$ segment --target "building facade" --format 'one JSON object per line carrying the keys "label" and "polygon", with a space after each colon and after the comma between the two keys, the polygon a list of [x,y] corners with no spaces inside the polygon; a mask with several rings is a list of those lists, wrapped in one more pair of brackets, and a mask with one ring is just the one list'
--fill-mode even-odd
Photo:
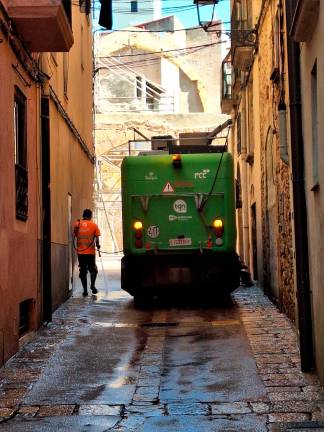
{"label": "building facade", "polygon": [[[222,83],[222,108],[224,113],[231,114],[233,120],[232,139],[232,149],[236,163],[236,175],[242,200],[242,208],[237,211],[238,233],[238,249],[243,260],[265,291],[288,316],[295,325],[299,336],[302,368],[306,371],[316,367],[323,382],[323,322],[319,312],[324,299],[319,286],[320,274],[321,241],[316,244],[315,238],[320,239],[315,227],[320,226],[321,208],[319,196],[320,148],[317,139],[320,112],[321,80],[317,81],[317,65],[321,64],[320,45],[320,2],[315,1],[231,0],[231,51],[223,62]],[[299,47],[291,32],[297,37],[302,28],[308,39]],[[305,17],[312,10],[312,24],[305,25]],[[314,29],[314,36],[310,38],[309,25]],[[301,94],[303,99],[303,116],[300,107]]]}
{"label": "building facade", "polygon": [[1,263],[0,288],[2,300],[0,315],[0,365],[16,352],[20,344],[44,321],[50,321],[52,312],[69,294],[69,276],[72,272],[72,243],[69,235],[72,218],[80,214],[82,207],[91,205],[93,163],[92,122],[92,66],[91,21],[82,4],[78,5],[68,2],[39,0],[28,4],[19,0],[5,0],[0,2],[0,107],[2,126],[0,131],[1,171],[0,215]]}

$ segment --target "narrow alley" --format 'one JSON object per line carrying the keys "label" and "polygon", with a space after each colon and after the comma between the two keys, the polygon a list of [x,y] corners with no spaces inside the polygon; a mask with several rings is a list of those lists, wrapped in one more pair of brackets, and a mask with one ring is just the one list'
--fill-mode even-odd
{"label": "narrow alley", "polygon": [[0,432],[324,432],[324,139],[324,0],[0,0]]}
{"label": "narrow alley", "polygon": [[100,271],[99,294],[83,299],[80,285],[76,287],[74,295],[55,312],[52,323],[43,328],[1,369],[0,430],[5,432],[36,431],[174,431],[263,431],[306,430],[308,424],[319,431],[324,429],[324,396],[315,375],[300,373],[299,355],[295,334],[289,321],[262,293],[258,287],[240,288],[232,294],[232,302],[217,306],[194,306],[184,300],[181,305],[157,305],[144,309],[135,309],[131,297],[120,290],[120,258],[104,258],[105,278]]}

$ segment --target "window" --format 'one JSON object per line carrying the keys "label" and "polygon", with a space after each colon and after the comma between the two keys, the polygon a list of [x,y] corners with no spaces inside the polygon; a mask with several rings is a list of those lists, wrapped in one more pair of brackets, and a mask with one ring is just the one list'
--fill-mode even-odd
{"label": "window", "polygon": [[159,108],[161,92],[162,91],[153,84],[147,81],[146,82],[146,101],[147,109],[153,111],[157,111]]}
{"label": "window", "polygon": [[27,143],[26,98],[17,86],[15,87],[14,104],[14,110],[13,114],[14,122],[14,135],[15,169],[16,200],[16,218],[21,220],[26,221],[28,216],[28,182],[27,159]]}
{"label": "window", "polygon": [[317,101],[317,62],[315,62],[314,66],[311,73],[311,105],[312,127],[312,159],[313,181],[313,186],[317,186],[319,181],[318,174],[318,124]]}
{"label": "window", "polygon": [[251,80],[248,85],[248,108],[247,112],[248,116],[248,151],[252,153],[254,152],[254,124],[253,117],[254,119],[253,110],[253,86],[252,77]]}
{"label": "window", "polygon": [[276,83],[278,82],[280,74],[280,17],[279,12],[277,12],[275,18],[273,28],[273,48],[272,67],[272,71],[270,77],[271,80]]}
{"label": "window", "polygon": [[83,13],[86,13],[84,14],[89,15],[91,11],[91,1],[89,0],[79,0],[80,11]]}
{"label": "window", "polygon": [[15,167],[16,195],[16,218],[21,220],[26,221],[28,216],[28,183],[27,160],[27,142],[26,99],[25,97],[18,87],[15,87],[14,108],[13,116],[14,120]]}
{"label": "window", "polygon": [[68,96],[68,78],[69,60],[69,53],[65,52],[63,54],[63,86],[64,94],[67,99]]}
{"label": "window", "polygon": [[237,132],[237,154],[240,155],[241,153],[241,113],[238,113],[237,118],[236,124]]}
{"label": "window", "polygon": [[15,89],[14,110],[14,129],[15,151],[15,163],[27,169],[27,160],[26,137],[26,98],[17,86]]}
{"label": "window", "polygon": [[81,67],[82,72],[84,69],[84,30],[82,24],[81,27],[81,36],[80,51]]}
{"label": "window", "polygon": [[72,24],[72,4],[71,0],[62,0],[63,6],[64,9],[67,17],[70,24],[71,26]]}
{"label": "window", "polygon": [[142,77],[140,76],[136,76],[136,94],[137,98],[141,98],[143,94],[143,89],[142,85],[143,87]]}
{"label": "window", "polygon": [[138,12],[138,1],[136,0],[131,0],[131,12],[134,13]]}
{"label": "window", "polygon": [[19,308],[19,337],[23,336],[25,334],[29,331],[30,327],[30,318],[32,306],[32,299],[28,299],[20,303]]}

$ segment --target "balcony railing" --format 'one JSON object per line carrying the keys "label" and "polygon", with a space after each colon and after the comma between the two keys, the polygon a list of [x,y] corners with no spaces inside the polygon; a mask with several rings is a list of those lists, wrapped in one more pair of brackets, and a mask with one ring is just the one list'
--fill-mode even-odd
{"label": "balcony railing", "polygon": [[248,71],[252,64],[256,43],[256,34],[254,30],[237,30],[232,33],[232,45],[233,65],[234,67],[244,71]]}
{"label": "balcony railing", "polygon": [[30,0],[8,0],[8,13],[13,22],[15,27],[22,38],[27,48],[32,52],[64,52],[69,51],[73,43],[73,37],[71,25],[71,2],[67,2],[59,0],[35,0],[31,2]]}
{"label": "balcony railing", "polygon": [[231,41],[232,61],[233,67],[246,71],[252,66],[253,57],[257,42],[256,33],[255,29],[251,29],[250,26],[248,16],[248,10],[242,9],[244,5],[239,2],[234,1],[231,19]]}
{"label": "balcony railing", "polygon": [[236,99],[233,97],[232,86],[232,73],[231,58],[230,53],[225,57],[222,63],[221,76],[221,106],[222,113],[230,114],[232,109],[235,104]]}
{"label": "balcony railing", "polygon": [[16,218],[21,220],[26,221],[28,216],[28,170],[20,165],[16,164],[15,167],[15,173],[16,195]]}

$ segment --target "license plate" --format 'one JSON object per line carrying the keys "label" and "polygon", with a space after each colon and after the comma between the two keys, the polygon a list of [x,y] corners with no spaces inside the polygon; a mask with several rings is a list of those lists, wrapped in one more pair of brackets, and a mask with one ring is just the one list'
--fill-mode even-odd
{"label": "license plate", "polygon": [[190,238],[181,238],[179,239],[169,239],[169,246],[190,246],[192,243],[192,239]]}

